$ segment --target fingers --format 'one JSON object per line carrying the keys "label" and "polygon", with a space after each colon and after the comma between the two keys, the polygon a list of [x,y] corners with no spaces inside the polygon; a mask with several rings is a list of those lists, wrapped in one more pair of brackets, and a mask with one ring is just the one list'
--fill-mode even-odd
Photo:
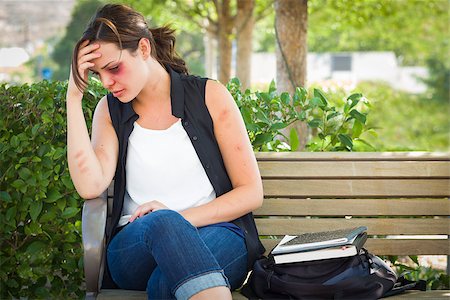
{"label": "fingers", "polygon": [[161,209],[167,209],[167,207],[158,201],[153,201],[146,203],[138,207],[134,213],[131,217],[129,221],[130,223],[134,221],[136,219],[142,217],[150,212],[152,212]]}
{"label": "fingers", "polygon": [[85,55],[79,58],[79,63],[80,65],[86,62],[90,62],[92,60],[100,57],[101,55],[101,53],[97,52],[92,52],[90,53]]}
{"label": "fingers", "polygon": [[[100,44],[96,43],[88,45],[86,44],[88,43],[83,43],[80,45],[80,49],[78,53],[78,57],[79,59],[83,56],[91,52],[100,48]],[[88,40],[87,42],[89,42]]]}

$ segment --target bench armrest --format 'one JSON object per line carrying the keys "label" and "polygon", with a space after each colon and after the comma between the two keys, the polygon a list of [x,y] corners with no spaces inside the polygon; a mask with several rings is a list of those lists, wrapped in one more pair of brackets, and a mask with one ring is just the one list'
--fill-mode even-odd
{"label": "bench armrest", "polygon": [[100,197],[85,201],[83,206],[82,219],[82,237],[84,252],[84,267],[86,286],[86,298],[95,298],[99,291],[103,275],[104,265],[105,232],[107,213],[107,192],[105,191]]}

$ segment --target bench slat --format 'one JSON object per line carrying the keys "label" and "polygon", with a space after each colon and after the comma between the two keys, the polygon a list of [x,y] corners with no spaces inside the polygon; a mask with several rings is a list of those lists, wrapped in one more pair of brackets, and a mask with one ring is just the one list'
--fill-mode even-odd
{"label": "bench slat", "polygon": [[371,162],[352,162],[348,161],[342,162],[321,162],[313,161],[305,162],[303,161],[299,162],[293,161],[289,162],[283,161],[263,161],[258,163],[260,172],[263,178],[267,177],[276,178],[322,178],[326,177],[331,178],[343,178],[347,177],[358,178],[418,178],[422,177],[429,178],[450,178],[450,162],[404,162],[400,163],[393,161],[383,161],[375,163]]}
{"label": "bench slat", "polygon": [[442,179],[419,180],[411,179],[388,179],[368,180],[364,179],[348,180],[319,179],[285,180],[267,180],[263,180],[264,191],[265,197],[329,197],[327,196],[339,197],[418,197],[422,196],[427,197],[446,197],[450,195],[450,180]]}
{"label": "bench slat", "polygon": [[[365,247],[368,251],[377,255],[450,255],[450,244],[448,240],[422,240],[419,242],[415,240],[381,239],[373,239],[369,238],[365,244]],[[266,250],[266,255],[278,244],[281,239],[260,239]]]}
{"label": "bench slat", "polygon": [[384,161],[388,160],[401,161],[450,161],[450,153],[446,152],[256,152],[255,155],[258,161],[274,161],[278,160],[289,161],[296,161],[300,160],[305,161],[333,161],[337,160],[342,161],[348,160],[355,161]]}
{"label": "bench slat", "polygon": [[361,226],[368,226],[368,235],[396,235],[400,234],[413,235],[450,235],[450,219],[446,217],[440,219],[422,218],[354,218],[349,219],[341,218],[322,218],[318,219],[304,218],[287,219],[271,218],[254,218],[260,235],[283,235],[287,234],[292,235],[309,232],[314,232],[347,228]]}
{"label": "bench slat", "polygon": [[438,199],[429,198],[407,199],[280,199],[282,198],[274,199],[264,199],[263,206],[255,211],[253,215],[272,216],[342,216],[348,215],[357,216],[416,216],[420,215],[425,216],[450,216],[450,201],[448,198]]}

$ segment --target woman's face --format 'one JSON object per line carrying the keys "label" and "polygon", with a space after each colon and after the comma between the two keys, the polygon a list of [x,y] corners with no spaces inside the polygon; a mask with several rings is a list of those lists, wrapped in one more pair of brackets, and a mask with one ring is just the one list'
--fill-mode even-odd
{"label": "woman's face", "polygon": [[102,54],[101,56],[90,61],[96,65],[90,69],[101,81],[103,86],[122,102],[126,103],[134,99],[140,92],[145,85],[148,72],[148,67],[140,51],[136,51],[136,54],[131,54],[130,50],[120,50],[114,43],[96,42],[100,47],[94,52]]}

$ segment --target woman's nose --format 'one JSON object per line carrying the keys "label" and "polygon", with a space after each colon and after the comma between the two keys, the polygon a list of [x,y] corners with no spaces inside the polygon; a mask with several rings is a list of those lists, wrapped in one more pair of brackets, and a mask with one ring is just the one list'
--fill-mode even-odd
{"label": "woman's nose", "polygon": [[103,80],[103,86],[106,88],[112,87],[113,86],[115,82],[112,77],[108,76],[105,76]]}

